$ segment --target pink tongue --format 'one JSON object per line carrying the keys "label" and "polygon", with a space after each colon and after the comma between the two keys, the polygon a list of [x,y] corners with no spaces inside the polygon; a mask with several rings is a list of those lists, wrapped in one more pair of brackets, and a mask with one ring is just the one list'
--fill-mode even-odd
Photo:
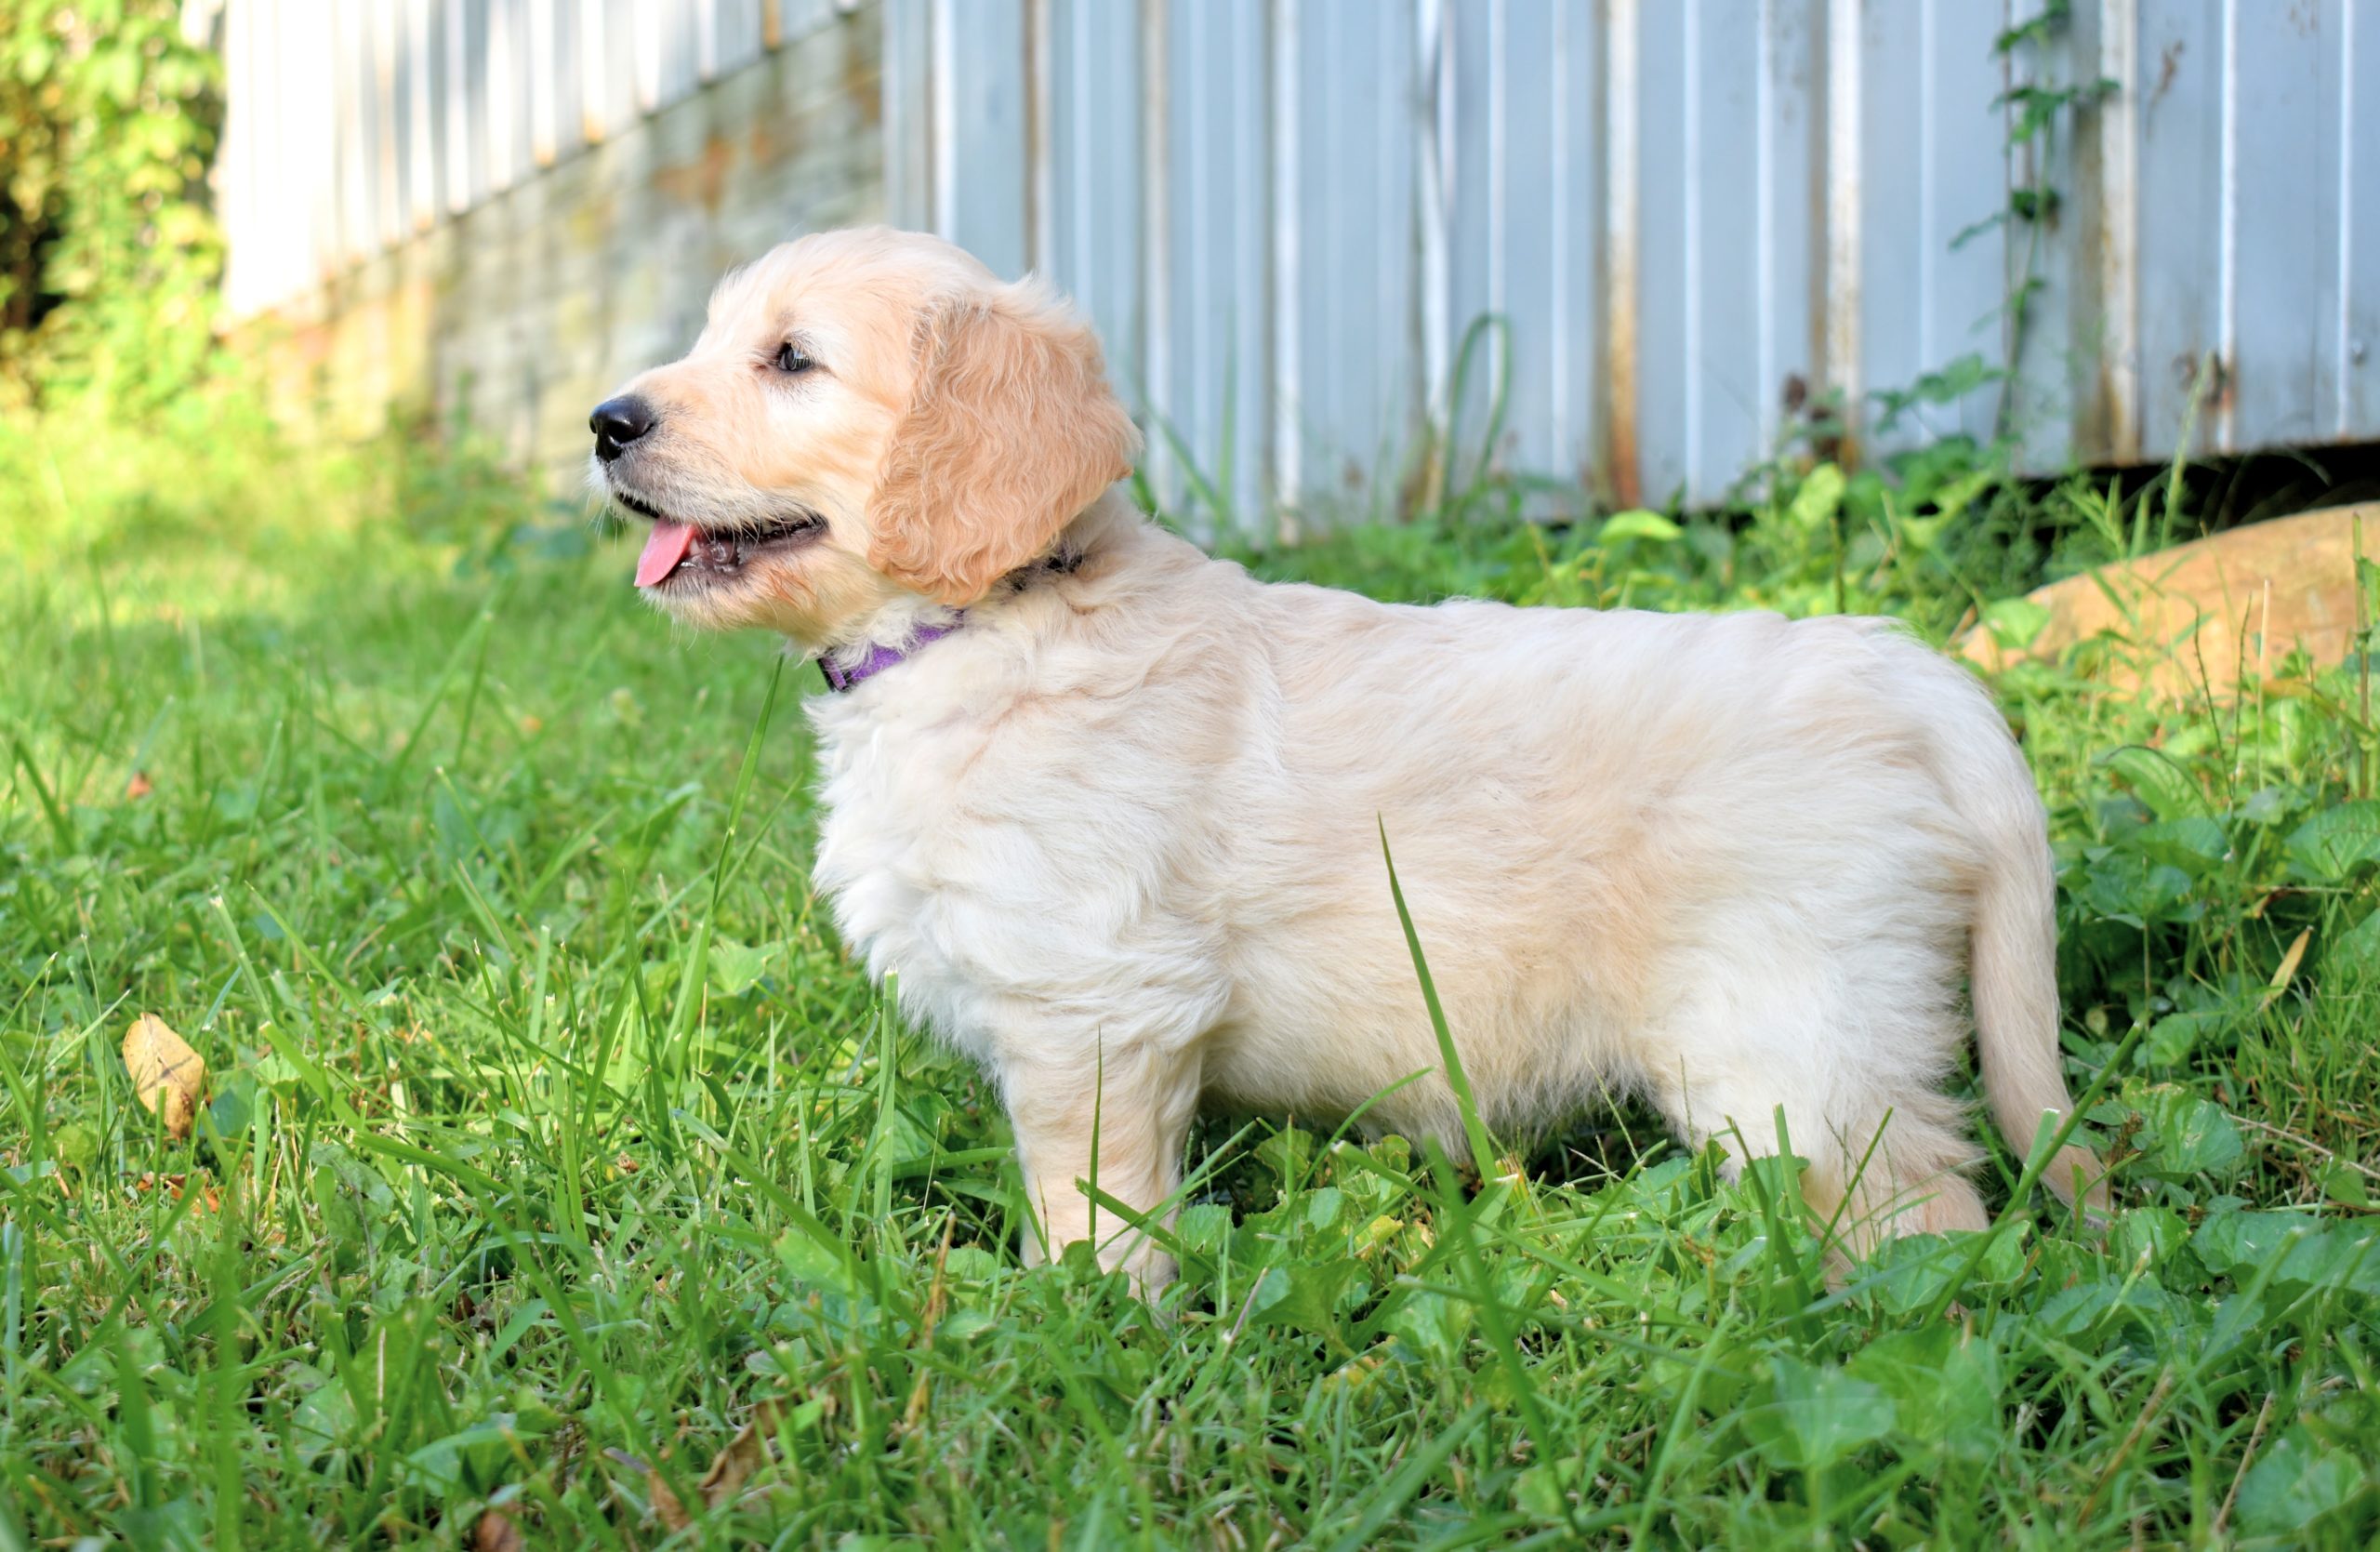
{"label": "pink tongue", "polygon": [[654,521],[653,530],[640,556],[634,577],[635,585],[641,588],[654,585],[669,575],[685,556],[694,537],[694,529],[688,524],[660,519]]}

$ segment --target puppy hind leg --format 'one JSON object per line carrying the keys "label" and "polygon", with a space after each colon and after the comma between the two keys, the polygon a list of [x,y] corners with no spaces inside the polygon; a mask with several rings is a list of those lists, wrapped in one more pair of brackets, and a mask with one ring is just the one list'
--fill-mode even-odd
{"label": "puppy hind leg", "polygon": [[1774,1157],[1779,1150],[1779,1111],[1784,1124],[1783,1146],[1808,1163],[1800,1177],[1801,1197],[1812,1221],[1844,1250],[1864,1254],[1888,1235],[1981,1228],[1989,1223],[1980,1200],[1962,1171],[1976,1151],[1958,1128],[1956,1108],[1941,1094],[1919,1094],[1901,1106],[1880,1108],[1830,1106],[1825,1096],[1792,1091],[1765,1093],[1744,1082],[1674,1082],[1656,1096],[1678,1134],[1697,1147],[1717,1139],[1733,1159]]}
{"label": "puppy hind leg", "polygon": [[1966,1171],[1978,1150],[1964,1130],[1958,1108],[1943,1094],[1923,1092],[1902,1095],[1895,1105],[1860,1108],[1835,1123],[1832,1134],[1842,1141],[1822,1158],[1814,1158],[1806,1195],[1833,1221],[1835,1236],[1856,1254],[1867,1254],[1886,1238],[1911,1234],[1979,1230],[1989,1226],[1989,1215]]}

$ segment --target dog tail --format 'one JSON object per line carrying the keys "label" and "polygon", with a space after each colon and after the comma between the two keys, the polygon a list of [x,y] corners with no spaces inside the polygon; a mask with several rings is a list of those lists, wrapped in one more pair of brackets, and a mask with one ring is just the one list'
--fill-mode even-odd
{"label": "dog tail", "polygon": [[[1996,710],[1970,680],[1967,691],[1990,723],[1975,731],[1983,746],[1967,763],[1969,780],[1955,789],[1985,855],[1971,927],[1971,977],[1983,1085],[1996,1121],[2020,1161],[2030,1156],[2046,1119],[2054,1129],[2074,1107],[2060,1068],[2059,1011],[2056,975],[2055,885],[2043,808],[2027,766]],[[2044,1168],[2043,1177],[2062,1199],[2107,1211],[2106,1172],[2090,1149],[2069,1146]]]}

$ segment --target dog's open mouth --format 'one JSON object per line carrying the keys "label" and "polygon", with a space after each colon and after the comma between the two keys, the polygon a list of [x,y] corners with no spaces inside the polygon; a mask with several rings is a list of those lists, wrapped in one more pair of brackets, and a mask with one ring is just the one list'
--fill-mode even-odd
{"label": "dog's open mouth", "polygon": [[646,589],[712,583],[735,577],[753,557],[769,550],[807,543],[824,531],[824,519],[808,511],[781,520],[731,526],[700,526],[673,520],[642,499],[615,489],[611,494],[623,507],[652,520],[654,527],[640,556],[634,584]]}

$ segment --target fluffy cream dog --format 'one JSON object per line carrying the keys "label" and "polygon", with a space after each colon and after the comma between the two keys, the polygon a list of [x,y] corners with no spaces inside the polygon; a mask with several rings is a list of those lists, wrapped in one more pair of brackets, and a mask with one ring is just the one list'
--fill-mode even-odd
{"label": "fluffy cream dog", "polygon": [[[806,236],[725,279],[689,355],[638,378],[595,413],[597,486],[653,525],[635,579],[654,604],[691,623],[777,630],[846,691],[813,700],[826,806],[814,876],[872,976],[897,972],[905,1009],[986,1067],[1007,1103],[1038,1227],[1027,1256],[1087,1237],[1153,1286],[1171,1275],[1165,1256],[1092,1203],[1084,1182],[1144,1212],[1170,1213],[1187,1127],[1203,1101],[1321,1118],[1364,1107],[1375,1126],[1456,1144],[1463,1134],[1391,897],[1379,834],[1383,825],[1464,1065],[1490,1128],[1523,1133],[1620,1090],[1646,1095],[1687,1141],[1773,1151],[1780,1107],[1811,1203],[1865,1242],[1880,1232],[1981,1227],[1985,1211],[1962,1170],[1977,1153],[1942,1085],[1967,1035],[1961,975],[1970,966],[1984,1082],[2000,1125],[2021,1154],[2070,1100],[2059,1069],[2050,867],[2042,806],[2002,719],[1969,675],[1883,620],[1518,609],[1477,601],[1400,608],[1316,587],[1263,585],[1151,524],[1115,489],[1139,447],[1090,332],[1037,284],[1007,285],[941,240],[876,229]],[[2062,1192],[2097,1171],[2078,1149],[2050,1171]]]}

